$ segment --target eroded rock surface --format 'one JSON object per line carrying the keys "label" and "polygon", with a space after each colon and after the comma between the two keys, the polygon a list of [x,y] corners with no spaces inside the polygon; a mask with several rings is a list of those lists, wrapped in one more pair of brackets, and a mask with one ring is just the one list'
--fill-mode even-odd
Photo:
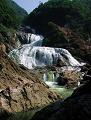
{"label": "eroded rock surface", "polygon": [[53,102],[59,98],[59,95],[56,94],[49,90],[49,87],[43,82],[38,77],[35,72],[30,72],[24,68],[22,66],[21,68],[16,64],[1,50],[0,51],[0,108],[2,108],[10,112],[15,112],[24,111],[31,108],[41,107],[50,103],[51,102]]}

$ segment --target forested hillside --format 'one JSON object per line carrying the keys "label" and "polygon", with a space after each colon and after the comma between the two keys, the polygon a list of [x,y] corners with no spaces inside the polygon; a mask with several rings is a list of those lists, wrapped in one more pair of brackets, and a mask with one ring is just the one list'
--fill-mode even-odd
{"label": "forested hillside", "polygon": [[63,26],[69,27],[75,31],[82,34],[83,36],[84,34],[87,38],[87,33],[89,34],[91,26],[91,13],[90,15],[91,11],[91,3],[90,5],[91,1],[89,0],[49,0],[49,1],[45,3],[46,4],[41,3],[38,8],[37,8],[31,13],[30,14],[25,21],[25,24],[29,25],[36,29],[37,31],[38,32],[43,33],[47,33],[49,32],[48,25],[49,22],[52,22],[58,25]]}
{"label": "forested hillside", "polygon": [[2,41],[4,45],[5,44],[6,47],[8,52],[12,49],[18,46],[19,46],[19,41],[16,35],[17,28],[18,30],[19,28],[22,23],[22,22],[27,15],[28,15],[26,11],[15,3],[13,0],[0,0],[0,44]]}
{"label": "forested hillside", "polygon": [[14,1],[10,0],[0,0],[0,28],[4,26],[10,28],[17,28],[20,24],[23,19],[27,14],[27,13],[24,9],[17,5]]}

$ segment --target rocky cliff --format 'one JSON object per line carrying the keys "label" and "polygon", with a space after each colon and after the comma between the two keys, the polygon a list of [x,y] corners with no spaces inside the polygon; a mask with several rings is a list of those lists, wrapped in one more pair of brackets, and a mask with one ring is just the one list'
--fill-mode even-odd
{"label": "rocky cliff", "polygon": [[26,68],[22,66],[20,67],[11,60],[4,51],[6,46],[2,45],[0,47],[0,108],[2,108],[10,112],[15,112],[24,111],[28,109],[37,107],[41,107],[50,103],[58,99],[60,97],[57,94],[50,91],[48,87],[45,83],[40,80],[36,74],[36,73],[31,72]]}

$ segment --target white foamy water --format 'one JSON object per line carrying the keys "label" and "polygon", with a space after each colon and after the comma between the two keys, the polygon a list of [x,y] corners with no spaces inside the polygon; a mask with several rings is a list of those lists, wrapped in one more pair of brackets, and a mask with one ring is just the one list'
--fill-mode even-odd
{"label": "white foamy water", "polygon": [[10,52],[9,56],[13,59],[20,64],[22,64],[27,67],[27,68],[32,69],[36,67],[53,66],[51,65],[57,64],[57,60],[60,59],[65,66],[73,66],[71,67],[81,66],[81,65],[67,50],[62,48],[58,48],[42,47],[42,45],[43,37],[39,35],[36,35],[32,34],[30,35],[29,35],[27,39],[30,39],[31,43],[30,44],[26,44],[21,47]]}

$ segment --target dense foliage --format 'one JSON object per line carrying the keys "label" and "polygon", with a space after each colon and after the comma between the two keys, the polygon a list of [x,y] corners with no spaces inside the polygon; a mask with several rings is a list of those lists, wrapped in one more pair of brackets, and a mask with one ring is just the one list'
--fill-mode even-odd
{"label": "dense foliage", "polygon": [[5,51],[9,52],[12,48],[15,48],[18,44],[18,37],[16,35],[16,31],[19,27],[21,24],[23,20],[27,15],[27,13],[24,9],[19,6],[12,0],[0,0],[0,44],[2,41],[5,45],[7,50]]}
{"label": "dense foliage", "polygon": [[49,1],[45,3],[46,4],[41,3],[38,8],[37,8],[31,13],[30,14],[25,21],[25,24],[29,25],[37,30],[37,32],[43,33],[47,33],[47,30],[49,33],[48,23],[51,22],[55,23],[56,24],[61,26],[65,26],[69,27],[77,32],[81,32],[79,33],[87,35],[86,34],[86,32],[89,33],[91,29],[91,13],[90,15],[91,11],[91,3],[90,5],[91,1],[89,0],[49,0]]}
{"label": "dense foliage", "polygon": [[61,47],[65,48],[68,43],[68,41],[65,36],[64,34],[60,29],[60,27],[55,24],[51,22],[48,23],[49,31],[50,31],[45,38],[43,42],[43,46],[45,46],[49,47],[47,46],[52,47],[57,47],[61,48]]}
{"label": "dense foliage", "polygon": [[[2,25],[9,28],[17,28],[20,24],[23,19],[27,14],[27,12],[16,4],[14,1],[10,0],[0,0],[0,23],[1,25],[0,26],[2,26]],[[3,29],[1,27],[0,28]]]}

